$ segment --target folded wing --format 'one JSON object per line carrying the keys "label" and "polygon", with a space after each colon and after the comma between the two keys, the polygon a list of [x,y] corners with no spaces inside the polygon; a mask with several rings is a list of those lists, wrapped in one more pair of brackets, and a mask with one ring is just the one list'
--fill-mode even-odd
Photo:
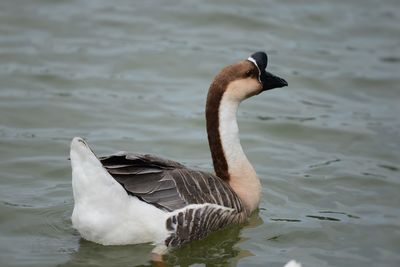
{"label": "folded wing", "polygon": [[243,212],[242,202],[238,197],[226,183],[216,176],[212,174],[196,170],[192,170],[177,162],[150,155],[131,154],[129,153],[121,152],[110,156],[99,158],[102,164],[115,180],[119,182],[129,194],[133,195],[146,202],[166,211],[172,211],[183,208],[191,204],[204,204],[206,203],[215,204],[233,209],[237,212]]}

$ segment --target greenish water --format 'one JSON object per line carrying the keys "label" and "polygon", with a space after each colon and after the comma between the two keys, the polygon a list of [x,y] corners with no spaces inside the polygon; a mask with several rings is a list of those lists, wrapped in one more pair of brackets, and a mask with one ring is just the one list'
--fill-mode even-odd
{"label": "greenish water", "polygon": [[73,136],[84,136],[99,155],[123,150],[158,154],[183,162],[187,165],[210,170],[211,164],[206,138],[203,110],[208,87],[214,75],[224,66],[245,58],[255,51],[264,50],[269,53],[269,69],[289,81],[289,87],[271,91],[244,102],[239,112],[242,145],[262,180],[263,196],[259,212],[253,215],[245,227],[232,227],[174,251],[166,258],[168,265],[225,266],[280,266],[293,258],[307,266],[400,266],[400,3],[396,0],[302,1],[141,1],[100,1],[2,0],[0,7],[0,266],[126,266],[149,265],[150,244],[107,247],[84,241],[71,226],[70,217],[73,206],[70,168],[68,158],[69,143]]}

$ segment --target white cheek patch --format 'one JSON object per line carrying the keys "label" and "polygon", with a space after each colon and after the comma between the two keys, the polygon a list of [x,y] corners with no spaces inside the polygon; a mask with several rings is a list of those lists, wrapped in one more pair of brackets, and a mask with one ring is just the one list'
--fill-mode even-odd
{"label": "white cheek patch", "polygon": [[259,75],[258,79],[260,82],[261,84],[261,78],[260,80],[261,72],[259,68],[255,59],[251,57],[250,56],[247,60],[253,63],[257,68],[259,72]]}

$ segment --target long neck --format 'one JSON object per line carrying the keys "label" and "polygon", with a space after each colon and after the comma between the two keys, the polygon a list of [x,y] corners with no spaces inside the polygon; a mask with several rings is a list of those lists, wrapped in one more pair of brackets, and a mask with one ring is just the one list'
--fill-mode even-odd
{"label": "long neck", "polygon": [[211,95],[216,98],[210,100],[210,92],[207,101],[206,114],[208,137],[212,157],[215,171],[217,176],[224,180],[229,184],[242,200],[249,212],[251,212],[256,209],[259,203],[261,194],[261,185],[256,173],[243,151],[239,138],[239,130],[237,122],[236,115],[240,100],[233,94],[229,94],[230,90],[223,92],[215,90],[221,94]]}

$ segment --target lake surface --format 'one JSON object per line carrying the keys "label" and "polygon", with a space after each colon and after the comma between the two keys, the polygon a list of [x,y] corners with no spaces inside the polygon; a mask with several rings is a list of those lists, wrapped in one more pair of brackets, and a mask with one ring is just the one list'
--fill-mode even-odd
{"label": "lake surface", "polygon": [[86,138],[97,154],[102,155],[122,150],[156,154],[180,161],[189,166],[208,170],[212,168],[206,136],[203,110],[208,87],[215,74],[224,66],[246,58],[255,51],[264,50],[269,54],[269,70],[287,80],[290,87],[273,90],[242,103],[238,116],[242,145],[262,180],[263,196],[259,211],[243,226],[234,226],[171,252],[165,259],[169,266],[281,266],[293,258],[307,266],[400,266],[400,5],[397,0],[331,1],[292,0],[252,1],[131,1],[1,0],[0,8],[0,266],[149,266],[151,244],[106,247],[83,240],[71,226],[70,216],[73,208],[68,144],[75,135]]}

